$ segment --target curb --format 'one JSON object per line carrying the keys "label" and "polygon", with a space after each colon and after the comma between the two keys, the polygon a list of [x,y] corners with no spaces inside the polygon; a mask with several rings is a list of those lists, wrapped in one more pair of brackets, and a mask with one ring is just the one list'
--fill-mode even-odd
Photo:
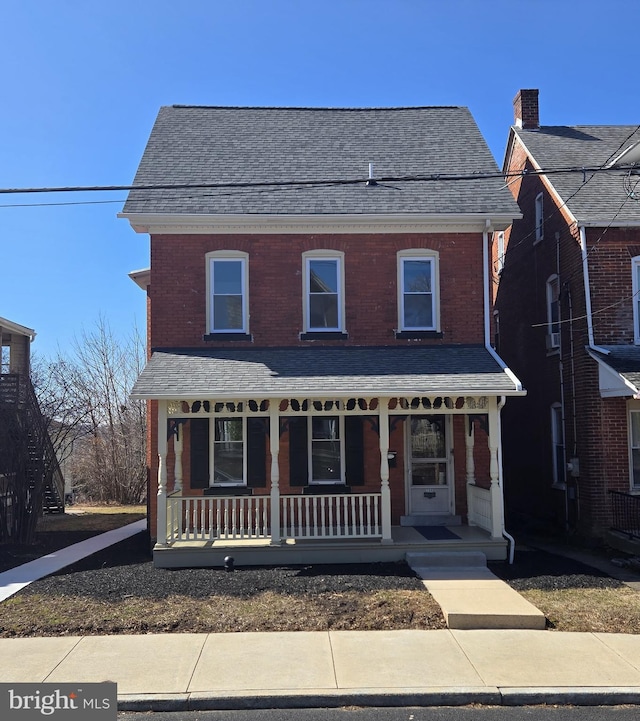
{"label": "curb", "polygon": [[131,694],[118,696],[118,711],[143,712],[174,712],[220,710],[292,709],[315,708],[336,708],[344,706],[375,707],[421,707],[481,705],[492,706],[570,705],[587,706],[640,705],[640,687],[550,687],[528,688],[468,687],[439,687],[428,690],[422,689],[384,689],[372,690],[368,689],[330,690],[301,692],[281,691],[257,691],[249,696],[246,692],[236,694],[226,692],[222,693],[198,692],[175,694]]}

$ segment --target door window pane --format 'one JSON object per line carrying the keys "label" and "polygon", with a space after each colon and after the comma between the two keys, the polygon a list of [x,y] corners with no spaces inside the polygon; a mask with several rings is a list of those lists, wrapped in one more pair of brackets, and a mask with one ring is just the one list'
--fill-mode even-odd
{"label": "door window pane", "polygon": [[445,452],[444,420],[435,420],[431,417],[417,418],[415,417],[411,419],[411,452],[413,458],[445,458]]}

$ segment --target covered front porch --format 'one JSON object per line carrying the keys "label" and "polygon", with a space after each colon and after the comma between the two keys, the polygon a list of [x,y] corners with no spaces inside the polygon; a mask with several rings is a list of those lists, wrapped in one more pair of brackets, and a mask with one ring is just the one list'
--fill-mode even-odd
{"label": "covered front porch", "polygon": [[[154,401],[150,409],[158,430],[151,439],[158,484],[150,515],[155,533],[154,559],[157,566],[220,566],[228,556],[238,564],[323,563],[400,560],[411,550],[482,550],[489,559],[506,558],[501,470],[500,412],[506,396],[520,391],[485,349],[462,349],[467,373],[437,374],[437,384],[429,373],[416,373],[411,364],[399,365],[396,349],[367,349],[367,364],[357,363],[359,374],[349,370],[348,361],[358,361],[356,349],[340,349],[332,365],[343,370],[342,376],[278,369],[254,352],[235,355],[231,364],[221,351],[184,355],[208,360],[207,380],[175,372],[186,358],[155,353],[133,392]],[[172,369],[172,386],[162,398],[156,381],[146,390],[144,381],[157,379],[158,369]],[[322,362],[324,348],[289,351],[278,360],[299,362],[300,353]],[[443,349],[411,349],[411,359],[442,360]],[[249,363],[252,377],[249,388],[241,387]],[[371,392],[375,385],[396,394]],[[449,366],[461,360],[449,351]],[[296,393],[260,393],[277,389]]]}

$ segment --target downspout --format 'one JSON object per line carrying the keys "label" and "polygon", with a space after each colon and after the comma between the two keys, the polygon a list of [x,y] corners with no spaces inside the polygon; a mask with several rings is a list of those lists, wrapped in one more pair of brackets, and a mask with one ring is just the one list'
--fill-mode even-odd
{"label": "downspout", "polygon": [[[564,483],[564,524],[565,532],[568,531],[569,523],[568,489],[567,490],[566,475],[567,462],[566,455],[566,416],[565,399],[564,366],[563,357],[564,353],[561,328],[562,328],[562,306],[561,302],[562,292],[560,269],[560,234],[557,230],[555,234],[556,248],[556,274],[558,281],[558,319],[559,323],[558,327],[559,333],[559,361],[558,365],[560,390],[561,416],[561,426],[563,453],[562,463],[565,470]],[[557,463],[555,456],[555,447],[554,452],[553,463]]]}
{"label": "downspout", "polygon": [[[490,342],[490,284],[489,261],[489,233],[492,229],[491,219],[487,219],[483,233],[483,265],[484,287],[484,343],[487,350],[513,382],[518,390],[522,390],[521,384],[515,375],[498,355]],[[509,548],[508,552],[509,564],[513,564],[515,549],[515,539],[506,530],[504,522],[504,488],[502,454],[502,435],[499,431],[498,438],[498,477],[502,492],[503,518],[501,531],[503,536],[509,543]],[[500,417],[501,411],[506,402],[505,396],[501,396],[497,404],[498,424],[500,430]]]}

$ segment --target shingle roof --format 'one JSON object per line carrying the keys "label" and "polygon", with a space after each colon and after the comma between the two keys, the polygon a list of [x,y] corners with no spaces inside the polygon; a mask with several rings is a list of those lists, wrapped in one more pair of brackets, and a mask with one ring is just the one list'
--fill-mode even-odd
{"label": "shingle roof", "polygon": [[630,383],[637,389],[640,390],[640,347],[633,345],[609,345],[601,347],[610,352],[606,355],[597,353],[598,358]]}
{"label": "shingle roof", "polygon": [[348,347],[278,348],[227,350],[156,350],[134,386],[132,396],[139,398],[182,398],[201,399],[223,397],[227,399],[261,397],[317,397],[375,395],[379,393],[424,395],[443,394],[514,394],[517,390],[515,385],[484,346],[441,346],[437,347]]}
{"label": "shingle roof", "polygon": [[356,185],[214,190],[195,189],[130,191],[123,213],[236,214],[366,214],[406,213],[437,214],[504,214],[516,217],[520,212],[501,179],[423,182],[396,182],[367,187],[368,165],[372,161],[376,177],[499,172],[498,168],[469,110],[463,107],[432,107],[361,109],[168,106],[160,109],[133,184],[255,183],[253,182],[364,179]]}
{"label": "shingle roof", "polygon": [[[544,169],[567,167],[602,167],[621,151],[640,139],[640,130],[638,126],[543,126],[538,129],[525,130],[514,127],[514,132],[522,141],[540,167]],[[587,173],[585,183],[582,173],[554,174],[549,176],[550,181],[578,222],[608,222],[612,220],[619,225],[625,222],[640,222],[640,201],[627,198],[623,184],[626,173],[615,168],[609,171],[596,173],[594,177]]]}

